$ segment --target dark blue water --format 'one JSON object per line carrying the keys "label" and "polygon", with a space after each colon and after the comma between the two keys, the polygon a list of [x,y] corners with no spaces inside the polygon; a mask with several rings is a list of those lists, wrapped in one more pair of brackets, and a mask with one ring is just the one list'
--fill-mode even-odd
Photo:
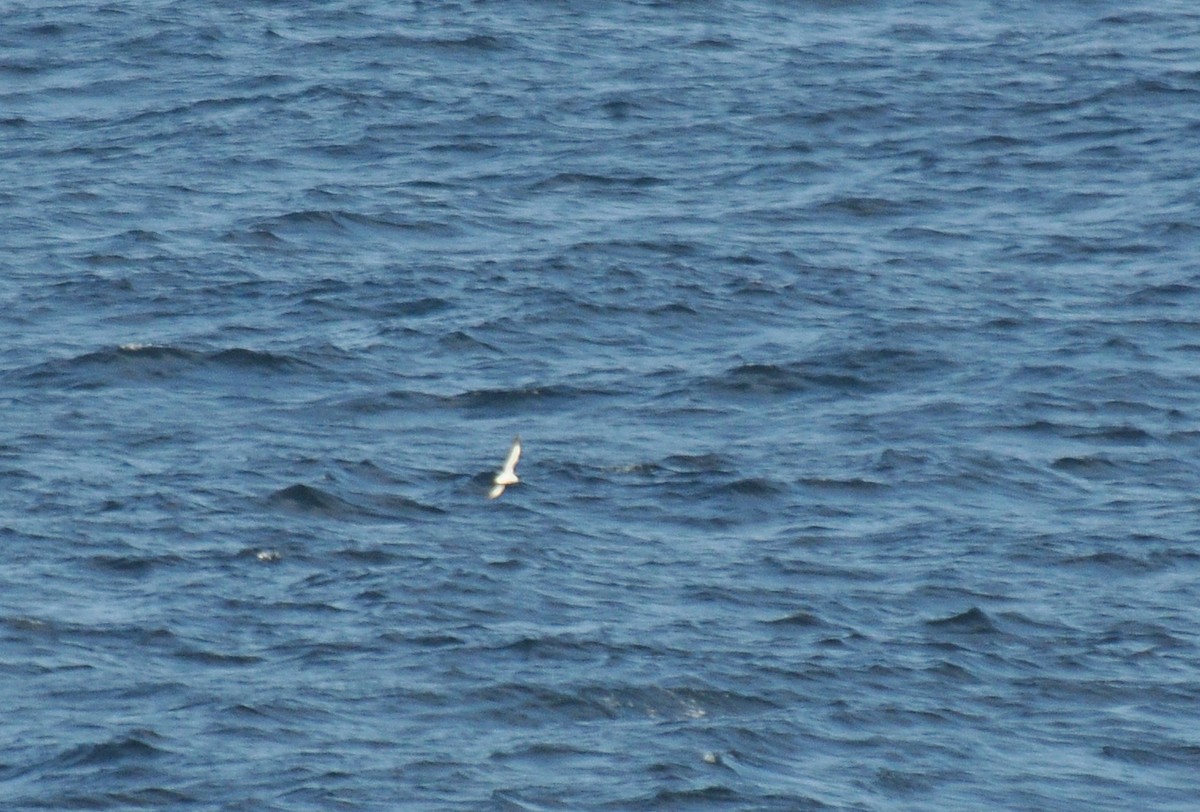
{"label": "dark blue water", "polygon": [[[501,810],[1196,810],[1200,786],[1200,13],[1192,2],[835,2],[157,3],[4,4],[0,27],[0,798],[3,809]],[[489,502],[489,476],[519,432],[522,484]]]}

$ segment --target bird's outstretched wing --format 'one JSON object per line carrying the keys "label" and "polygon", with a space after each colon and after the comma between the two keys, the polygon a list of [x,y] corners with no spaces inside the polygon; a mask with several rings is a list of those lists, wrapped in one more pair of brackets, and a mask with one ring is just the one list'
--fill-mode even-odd
{"label": "bird's outstretched wing", "polygon": [[515,467],[521,454],[521,444],[519,436],[514,439],[503,466],[502,471],[511,474],[515,473]]}

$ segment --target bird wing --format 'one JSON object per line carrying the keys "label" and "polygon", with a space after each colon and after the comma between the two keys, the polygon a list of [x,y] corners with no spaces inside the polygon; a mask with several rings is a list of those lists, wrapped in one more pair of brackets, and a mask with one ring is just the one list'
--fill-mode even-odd
{"label": "bird wing", "polygon": [[502,470],[511,473],[514,471],[521,453],[521,445],[519,437],[515,438],[506,458]]}

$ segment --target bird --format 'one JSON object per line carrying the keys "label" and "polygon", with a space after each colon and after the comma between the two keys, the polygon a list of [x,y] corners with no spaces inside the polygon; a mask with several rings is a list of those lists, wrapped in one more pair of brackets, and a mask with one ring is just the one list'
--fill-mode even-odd
{"label": "bird", "polygon": [[515,467],[521,453],[521,443],[518,435],[514,440],[502,467],[494,476],[493,485],[488,495],[490,499],[495,499],[501,495],[507,486],[517,484],[519,480],[515,472]]}

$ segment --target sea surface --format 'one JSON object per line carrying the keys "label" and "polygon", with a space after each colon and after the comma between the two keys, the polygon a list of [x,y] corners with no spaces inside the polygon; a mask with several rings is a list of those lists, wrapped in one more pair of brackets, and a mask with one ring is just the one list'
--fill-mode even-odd
{"label": "sea surface", "polygon": [[[1200,7],[1190,0],[962,0],[479,2],[9,2],[0,2],[0,801],[2,810],[1112,810],[1200,810]],[[493,502],[486,491],[515,434],[525,443],[517,484]]]}

